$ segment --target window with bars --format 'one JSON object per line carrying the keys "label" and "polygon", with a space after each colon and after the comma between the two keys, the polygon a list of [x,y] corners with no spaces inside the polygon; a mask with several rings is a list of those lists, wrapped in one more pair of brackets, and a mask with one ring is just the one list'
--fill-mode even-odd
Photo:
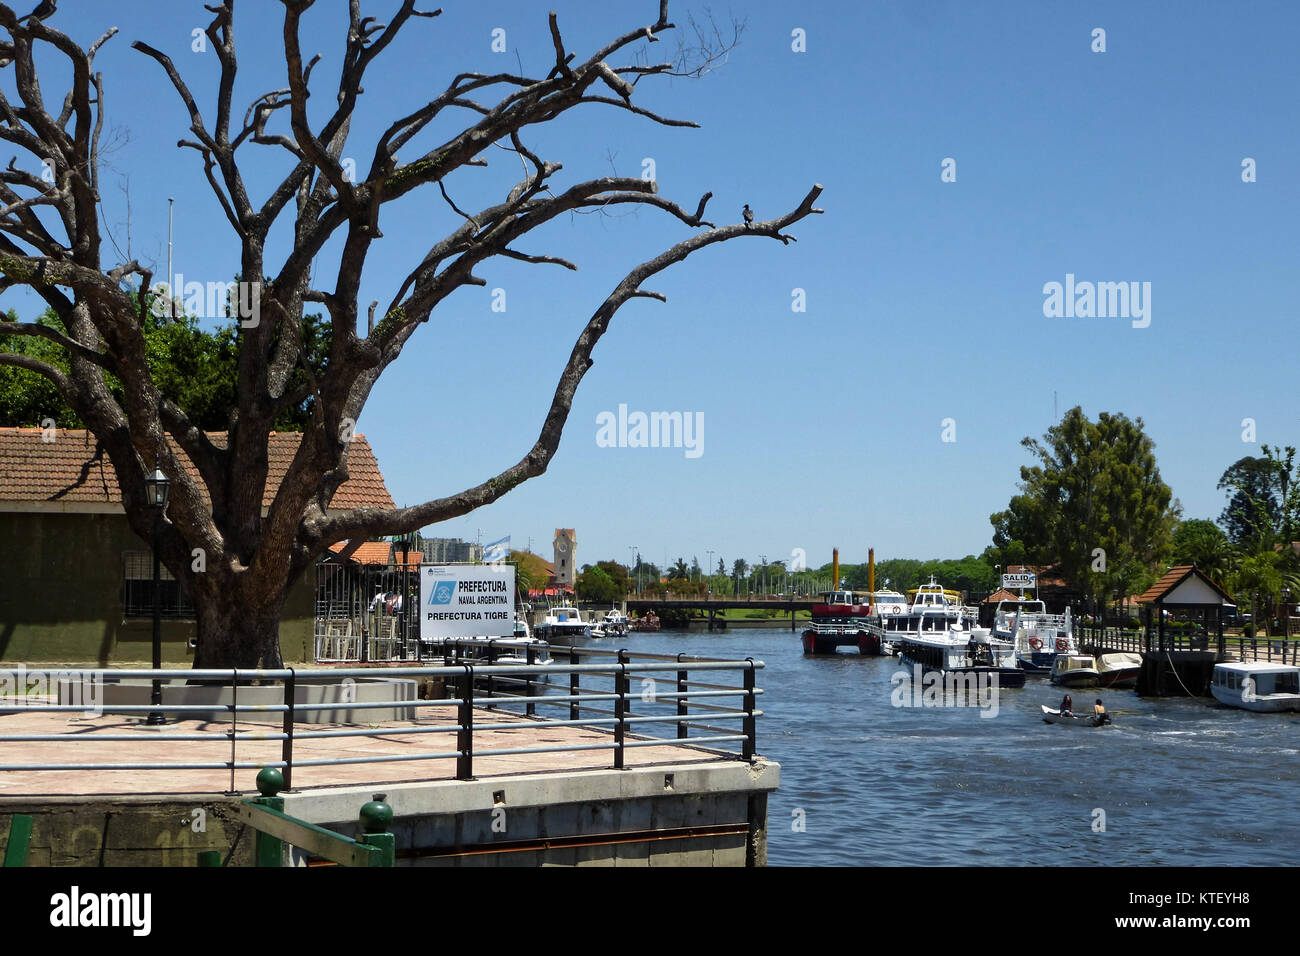
{"label": "window with bars", "polygon": [[[123,557],[122,588],[122,598],[124,617],[128,619],[151,619],[153,614],[153,560],[151,552],[124,552]],[[194,620],[195,614],[193,606],[177,580],[173,577],[165,565],[161,565],[159,578],[160,616],[167,619]]]}

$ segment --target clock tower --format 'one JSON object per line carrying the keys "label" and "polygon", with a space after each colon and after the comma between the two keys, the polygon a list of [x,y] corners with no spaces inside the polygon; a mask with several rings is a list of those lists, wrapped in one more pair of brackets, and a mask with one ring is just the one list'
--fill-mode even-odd
{"label": "clock tower", "polygon": [[554,569],[556,585],[570,590],[574,589],[576,578],[576,535],[574,529],[556,529],[553,545],[554,551]]}

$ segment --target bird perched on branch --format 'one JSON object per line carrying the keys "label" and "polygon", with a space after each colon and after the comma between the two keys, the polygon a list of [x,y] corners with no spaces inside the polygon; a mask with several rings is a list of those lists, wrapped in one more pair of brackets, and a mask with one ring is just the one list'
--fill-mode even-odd
{"label": "bird perched on branch", "polygon": [[753,223],[754,215],[748,204],[744,204],[743,216],[747,229]]}
{"label": "bird perched on branch", "polygon": [[39,6],[24,18],[24,20],[34,18],[42,21],[50,17],[56,12],[57,0],[44,0]]}

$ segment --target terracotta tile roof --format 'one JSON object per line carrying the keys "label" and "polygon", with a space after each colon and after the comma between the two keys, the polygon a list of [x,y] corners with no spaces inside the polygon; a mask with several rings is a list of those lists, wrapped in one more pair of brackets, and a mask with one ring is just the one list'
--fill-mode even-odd
{"label": "terracotta tile roof", "polygon": [[[384,541],[367,541],[360,544],[349,556],[351,561],[364,565],[389,565],[391,552],[391,543]],[[350,546],[351,542],[345,541],[330,545],[330,551],[337,554],[342,552]]]}
{"label": "terracotta tile roof", "polygon": [[1018,595],[1006,589],[999,589],[987,597],[982,603],[997,603],[1001,601],[1018,601]]}
{"label": "terracotta tile roof", "polygon": [[[363,565],[394,566],[413,568],[418,568],[424,558],[422,552],[416,549],[410,550],[404,563],[401,550],[388,541],[367,541],[362,543],[348,556],[352,562]],[[338,555],[350,547],[351,542],[345,541],[330,545],[329,550]]]}
{"label": "terracotta tile roof", "polygon": [[[85,429],[57,429],[54,441],[43,441],[41,428],[0,428],[0,501],[118,504],[122,498],[112,466],[95,436]],[[357,434],[347,457],[350,476],[334,496],[331,507],[338,510],[367,506],[391,509],[395,507],[373,452],[363,435]],[[268,443],[269,469],[263,504],[269,506],[297,450],[302,435],[294,432],[271,432]],[[184,453],[172,442],[173,451],[198,483],[206,501],[206,490]],[[208,433],[214,444],[225,447],[226,432]]]}
{"label": "terracotta tile roof", "polygon": [[1154,585],[1141,595],[1136,598],[1136,602],[1140,604],[1155,603],[1176,587],[1190,574],[1195,574],[1228,601],[1232,602],[1232,597],[1202,572],[1196,569],[1194,565],[1189,564],[1171,567]]}

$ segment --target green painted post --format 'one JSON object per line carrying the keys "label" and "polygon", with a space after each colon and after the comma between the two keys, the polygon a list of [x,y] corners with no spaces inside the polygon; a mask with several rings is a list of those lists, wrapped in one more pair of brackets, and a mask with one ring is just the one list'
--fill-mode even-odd
{"label": "green painted post", "polygon": [[386,794],[374,794],[372,800],[363,805],[360,811],[359,820],[362,832],[357,842],[366,845],[374,847],[380,852],[372,855],[371,866],[395,867],[395,835],[387,831],[393,820],[393,812],[391,806],[385,802]]}
{"label": "green painted post", "polygon": [[23,814],[13,814],[10,819],[10,825],[3,863],[3,867],[25,867],[28,852],[32,827],[32,816]]}
{"label": "green painted post", "polygon": [[214,850],[206,850],[198,852],[197,859],[197,866],[201,868],[217,868],[221,867],[221,856],[220,851]]}
{"label": "green painted post", "polygon": [[[253,803],[283,812],[284,808],[284,798],[276,796],[284,787],[283,774],[276,768],[265,768],[257,774],[256,783],[261,796],[253,799]],[[279,867],[283,866],[284,848],[283,841],[260,831],[256,833],[255,848],[255,866],[260,867]]]}

